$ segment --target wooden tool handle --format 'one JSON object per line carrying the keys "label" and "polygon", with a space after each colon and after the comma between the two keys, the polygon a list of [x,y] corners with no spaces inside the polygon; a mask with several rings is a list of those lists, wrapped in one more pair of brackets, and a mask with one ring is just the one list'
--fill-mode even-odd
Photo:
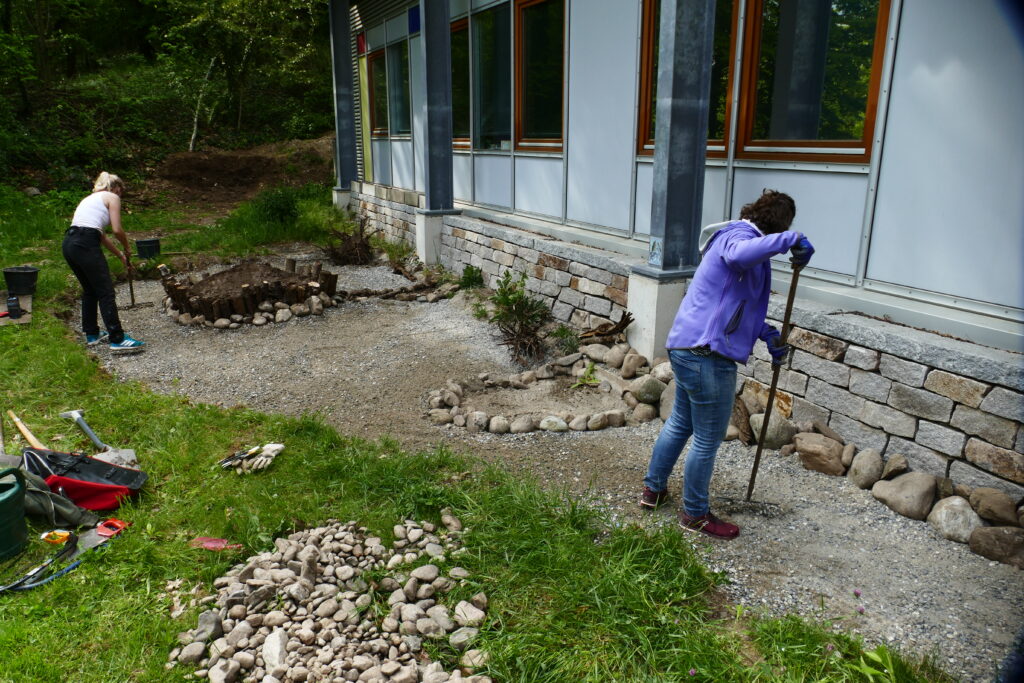
{"label": "wooden tool handle", "polygon": [[15,425],[31,446],[35,448],[48,449],[45,445],[37,439],[18,417],[14,414],[12,410],[8,410],[7,413],[10,418]]}

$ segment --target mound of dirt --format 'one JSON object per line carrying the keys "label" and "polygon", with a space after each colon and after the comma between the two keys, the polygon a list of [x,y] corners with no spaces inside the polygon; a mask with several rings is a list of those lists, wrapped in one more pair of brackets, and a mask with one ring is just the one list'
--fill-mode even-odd
{"label": "mound of dirt", "polygon": [[205,278],[192,286],[189,290],[190,296],[196,296],[208,298],[217,298],[230,297],[237,295],[243,284],[258,284],[264,281],[271,282],[280,282],[284,285],[293,284],[305,284],[309,279],[261,262],[244,262],[238,265]]}
{"label": "mound of dirt", "polygon": [[130,200],[142,205],[166,204],[189,207],[188,212],[197,222],[204,223],[224,215],[240,203],[252,198],[262,189],[284,185],[299,186],[314,183],[332,182],[334,166],[333,155],[334,134],[311,140],[299,140],[271,143],[244,150],[211,150],[172,153],[155,169],[155,173],[144,188],[130,196]]}

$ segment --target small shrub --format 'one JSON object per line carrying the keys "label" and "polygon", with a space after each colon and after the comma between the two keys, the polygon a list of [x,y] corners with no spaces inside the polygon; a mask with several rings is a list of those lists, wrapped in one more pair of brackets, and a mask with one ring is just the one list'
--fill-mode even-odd
{"label": "small shrub", "polygon": [[372,237],[371,242],[372,246],[379,251],[385,254],[391,267],[397,270],[404,270],[405,266],[405,262],[414,252],[413,247],[408,243],[404,241],[393,242],[381,237]]}
{"label": "small shrub", "polygon": [[564,324],[560,324],[550,335],[555,341],[556,346],[566,355],[575,353],[579,350],[580,342],[579,334],[572,328]]}
{"label": "small shrub", "polygon": [[280,187],[261,192],[253,201],[253,207],[256,217],[274,223],[289,224],[294,222],[299,217],[298,193],[294,188]]}
{"label": "small shrub", "polygon": [[376,233],[367,234],[366,229],[368,221],[366,217],[362,217],[359,221],[348,230],[331,229],[327,250],[334,264],[339,265],[367,265],[373,261],[373,248],[370,241]]}
{"label": "small shrub", "polygon": [[460,289],[475,289],[484,287],[483,272],[478,268],[468,264],[463,271],[459,281]]}
{"label": "small shrub", "polygon": [[594,362],[590,362],[587,366],[583,374],[579,376],[578,380],[570,387],[572,389],[589,386],[596,386],[600,384],[600,380],[596,376]]}
{"label": "small shrub", "polygon": [[511,271],[506,271],[501,277],[495,292],[489,299],[494,306],[494,311],[488,320],[497,326],[503,337],[503,344],[507,346],[514,360],[520,362],[540,356],[542,348],[541,329],[550,318],[550,312],[545,302],[529,295],[525,290],[526,274],[522,274],[518,279],[514,280]]}

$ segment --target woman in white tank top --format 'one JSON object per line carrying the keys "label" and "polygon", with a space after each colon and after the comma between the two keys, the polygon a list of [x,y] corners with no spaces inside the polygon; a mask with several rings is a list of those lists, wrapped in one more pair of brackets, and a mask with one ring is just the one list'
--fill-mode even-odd
{"label": "woman in white tank top", "polygon": [[[81,201],[74,214],[71,227],[67,230],[62,247],[63,255],[82,286],[82,326],[88,346],[108,340],[113,353],[134,353],[144,350],[144,343],[125,334],[120,323],[110,271],[100,246],[104,246],[122,261],[126,269],[131,268],[129,242],[121,224],[120,206],[124,185],[118,176],[103,172],[96,179],[92,193]],[[103,230],[108,226],[121,245],[120,250]],[[98,325],[97,308],[107,330],[102,333]]]}

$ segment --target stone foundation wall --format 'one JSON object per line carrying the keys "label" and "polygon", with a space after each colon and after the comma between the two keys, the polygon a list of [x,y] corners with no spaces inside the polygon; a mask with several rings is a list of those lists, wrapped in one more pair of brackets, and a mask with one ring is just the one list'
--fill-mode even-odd
{"label": "stone foundation wall", "polygon": [[352,191],[351,201],[358,215],[368,217],[367,232],[379,231],[384,238],[391,242],[404,242],[415,246],[415,212],[419,202],[419,193],[377,185],[362,184],[363,192]]}
{"label": "stone foundation wall", "polygon": [[535,296],[547,302],[555,319],[572,324],[578,328],[589,328],[608,321],[617,322],[625,312],[629,267],[625,260],[616,260],[611,253],[578,245],[569,244],[517,229],[460,216],[446,217],[441,242],[441,264],[460,275],[468,264],[480,269],[488,286],[494,288],[499,278],[508,270],[527,274],[526,288]]}
{"label": "stone foundation wall", "polygon": [[[784,412],[788,410],[795,421],[820,420],[860,448],[873,448],[885,455],[897,453],[905,455],[913,468],[973,486],[991,486],[1005,491],[1018,501],[1024,496],[1024,433],[1021,423],[1024,412],[1024,394],[998,384],[975,379],[796,326],[789,337],[795,352],[780,374],[778,386]],[[766,393],[772,377],[770,358],[763,344],[758,343],[749,364],[740,367],[739,389],[752,382],[751,389]]]}

